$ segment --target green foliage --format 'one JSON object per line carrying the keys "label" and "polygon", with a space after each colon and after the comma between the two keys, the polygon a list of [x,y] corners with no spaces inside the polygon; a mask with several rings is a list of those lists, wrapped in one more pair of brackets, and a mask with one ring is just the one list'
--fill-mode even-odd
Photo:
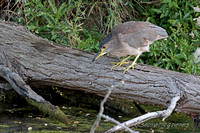
{"label": "green foliage", "polygon": [[[195,18],[197,13],[193,12],[193,7],[198,5],[195,0],[191,1],[183,0],[184,1],[172,0],[163,0],[159,6],[154,5],[153,7],[148,7],[146,11],[142,14],[147,17],[147,21],[151,22],[162,27],[166,29],[170,37],[165,41],[159,41],[151,45],[150,53],[146,53],[141,62],[145,62],[147,64],[153,65],[167,69],[183,72],[193,74],[200,74],[200,72],[198,64],[194,64],[194,58],[192,53],[195,51],[198,46],[200,36],[198,31],[199,27],[195,24],[197,23],[193,20]],[[190,37],[190,33],[194,33],[194,38]]]}
{"label": "green foliage", "polygon": [[80,17],[82,12],[78,10],[74,12],[73,13],[73,9],[77,7],[77,9],[80,8],[80,4],[78,2],[70,1],[67,4],[66,2],[62,2],[62,3],[57,5],[50,0],[43,1],[43,2],[39,0],[27,0],[24,6],[23,15],[25,16],[22,18],[16,18],[16,21],[18,21],[23,24],[27,26],[29,30],[44,38],[46,38],[57,43],[59,43],[71,45],[76,45],[77,41],[79,41],[80,40],[79,33],[82,29],[81,25],[83,24],[79,21],[81,21],[82,17]]}
{"label": "green foliage", "polygon": [[[113,27],[122,22],[122,20],[120,17],[131,19],[135,15],[134,10],[134,4],[128,0],[124,1],[118,0],[109,0],[109,2],[91,0],[93,1],[83,0],[71,0],[66,2],[58,1],[46,0],[42,1],[38,0],[26,0],[23,4],[23,8],[19,8],[16,12],[22,12],[20,18],[19,16],[15,17],[15,21],[27,26],[29,30],[42,37],[55,42],[64,44],[79,48],[88,51],[98,51],[98,42],[103,38],[104,34],[108,34],[108,33]],[[87,26],[87,22],[90,25],[86,28],[82,28]]]}
{"label": "green foliage", "polygon": [[80,49],[90,52],[97,52],[97,51],[99,48],[98,44],[99,45],[98,39],[99,41],[101,37],[99,33],[98,33],[96,28],[94,28],[96,27],[92,28],[92,32],[89,31],[85,29],[83,29],[82,34],[82,40],[80,41],[78,46],[76,47],[79,49]]}
{"label": "green foliage", "polygon": [[[110,31],[116,25],[126,21],[135,20],[147,21],[160,26],[166,29],[170,37],[166,40],[158,41],[151,45],[150,52],[142,55],[140,59],[140,62],[147,64],[153,65],[167,69],[194,74],[200,74],[199,66],[194,63],[194,58],[192,53],[195,51],[199,44],[199,37],[200,39],[199,30],[200,28],[193,19],[199,16],[200,14],[193,11],[193,7],[198,6],[199,2],[195,0],[165,0],[154,2],[146,0],[146,2],[125,0],[107,0],[109,1],[81,0],[60,1],[46,0],[42,1],[38,0],[27,0],[24,3],[23,8],[19,8],[17,12],[21,11],[21,17],[15,17],[16,21],[27,26],[29,30],[42,37],[58,43],[72,46],[86,51],[97,52],[99,43]],[[194,37],[189,36],[190,32],[194,34]]]}

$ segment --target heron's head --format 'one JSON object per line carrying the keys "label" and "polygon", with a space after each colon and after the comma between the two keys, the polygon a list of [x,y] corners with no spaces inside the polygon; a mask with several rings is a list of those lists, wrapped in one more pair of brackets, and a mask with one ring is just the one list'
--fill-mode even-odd
{"label": "heron's head", "polygon": [[101,56],[105,54],[110,52],[112,50],[111,43],[112,34],[109,34],[99,45],[99,49],[100,49],[96,55],[94,57],[92,61],[93,62],[94,61]]}

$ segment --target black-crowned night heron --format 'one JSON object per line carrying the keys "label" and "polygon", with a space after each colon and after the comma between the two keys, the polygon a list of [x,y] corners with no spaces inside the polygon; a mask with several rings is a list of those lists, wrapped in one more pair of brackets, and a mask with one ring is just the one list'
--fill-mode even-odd
{"label": "black-crowned night heron", "polygon": [[125,69],[124,74],[128,69],[133,68],[134,70],[134,64],[135,66],[137,60],[142,53],[144,52],[148,52],[149,50],[149,45],[153,43],[154,41],[169,37],[168,36],[166,32],[166,30],[160,27],[150,23],[146,22],[134,21],[129,21],[131,22],[127,22],[117,25],[105,39],[100,43],[99,48],[100,50],[93,59],[93,61],[97,59],[99,57],[107,53],[108,53],[113,56],[118,57],[127,56],[126,58],[112,67],[111,70],[115,67],[119,67],[120,66],[129,58],[134,55],[136,55],[136,57],[132,64],[126,68]]}

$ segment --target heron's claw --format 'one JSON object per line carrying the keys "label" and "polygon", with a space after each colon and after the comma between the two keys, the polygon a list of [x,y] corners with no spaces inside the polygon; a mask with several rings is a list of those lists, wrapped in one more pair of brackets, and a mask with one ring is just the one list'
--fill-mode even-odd
{"label": "heron's claw", "polygon": [[135,59],[131,65],[125,68],[124,72],[123,73],[123,74],[127,73],[125,72],[131,68],[134,70],[134,65],[136,65],[136,62],[140,55],[141,54],[137,55]]}
{"label": "heron's claw", "polygon": [[128,64],[130,62],[124,62],[132,56],[133,55],[130,55],[118,63],[116,64],[115,62],[116,66],[115,64],[110,70],[112,71],[114,67],[120,68],[119,67],[124,64]]}
{"label": "heron's claw", "polygon": [[116,62],[111,62],[111,64],[117,64],[113,66],[110,70],[112,71],[115,67],[119,68],[121,65],[125,64],[129,64],[129,62],[126,62],[122,61],[118,63]]}
{"label": "heron's claw", "polygon": [[129,70],[131,67],[134,72],[134,67],[136,64],[137,63],[132,63],[131,65],[125,68],[122,69],[124,70],[123,74],[125,74],[127,70]]}

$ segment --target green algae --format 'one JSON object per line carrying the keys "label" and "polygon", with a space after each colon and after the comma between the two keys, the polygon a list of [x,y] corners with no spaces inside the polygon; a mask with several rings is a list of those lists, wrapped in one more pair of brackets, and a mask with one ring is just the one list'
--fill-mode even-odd
{"label": "green algae", "polygon": [[[47,90],[49,91],[43,90],[46,96],[45,100],[49,100],[55,105],[59,105],[59,107],[68,117],[72,124],[71,126],[67,126],[64,124],[46,114],[42,114],[38,109],[30,105],[23,99],[19,96],[14,96],[14,99],[11,98],[3,104],[5,105],[0,114],[0,132],[33,132],[52,133],[50,132],[59,133],[70,133],[89,132],[95,120],[99,110],[99,104],[103,98],[98,96],[87,93],[76,91],[71,92],[67,94],[65,92],[65,98],[61,98],[53,91]],[[166,121],[162,121],[161,118],[150,120],[142,124],[132,127],[133,130],[144,132],[160,132],[158,133],[167,132],[191,132],[193,128],[193,120],[186,115],[181,113],[174,112],[171,116],[166,119]],[[121,122],[123,122],[136,117],[142,115],[134,105],[132,101],[115,99],[113,99],[106,102],[104,115],[105,114]],[[95,132],[100,133],[114,126],[115,124],[109,121],[102,119],[99,126]],[[145,111],[150,112],[166,109],[158,107],[149,105],[140,105]],[[51,92],[49,96],[52,98],[49,98],[46,92]],[[15,106],[12,106],[14,102]],[[121,133],[126,131],[120,131]]]}

